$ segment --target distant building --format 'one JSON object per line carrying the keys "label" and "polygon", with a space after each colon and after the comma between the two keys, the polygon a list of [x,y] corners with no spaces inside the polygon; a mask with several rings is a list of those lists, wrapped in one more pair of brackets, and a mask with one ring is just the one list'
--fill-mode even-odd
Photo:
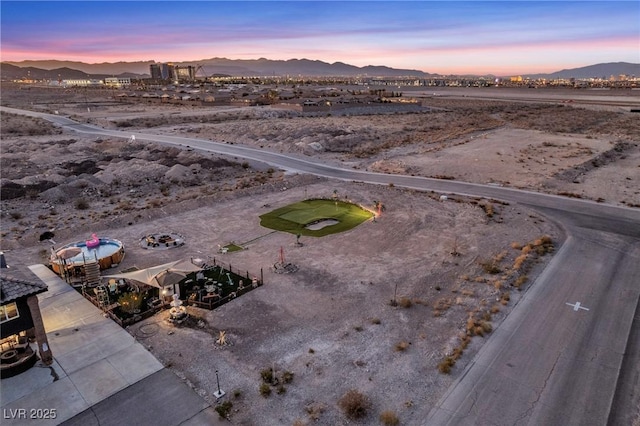
{"label": "distant building", "polygon": [[150,64],[150,72],[151,78],[155,80],[159,80],[162,79],[162,75],[161,64],[153,63],[155,64]]}
{"label": "distant building", "polygon": [[122,77],[109,77],[104,79],[104,84],[109,87],[126,87],[131,85],[131,79],[127,77],[126,78]]}
{"label": "distant building", "polygon": [[88,79],[66,79],[62,80],[61,85],[65,87],[80,87],[99,86],[104,83],[100,80],[96,79],[92,79],[86,78]]}
{"label": "distant building", "polygon": [[161,69],[161,73],[162,79],[171,79],[175,77],[173,71],[173,64],[166,63],[162,63],[160,67]]}
{"label": "distant building", "polygon": [[150,74],[152,79],[161,80],[167,80],[192,81],[196,79],[196,75],[197,67],[190,65],[175,65],[172,63],[155,63],[150,65]]}
{"label": "distant building", "polygon": [[182,80],[191,81],[195,80],[196,70],[194,66],[189,65],[187,66],[174,66],[175,72],[175,78],[178,80]]}

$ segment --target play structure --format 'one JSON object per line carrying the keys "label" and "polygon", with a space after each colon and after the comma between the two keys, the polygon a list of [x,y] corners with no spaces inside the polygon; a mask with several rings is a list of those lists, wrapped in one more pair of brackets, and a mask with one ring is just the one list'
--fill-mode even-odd
{"label": "play structure", "polygon": [[99,238],[96,234],[92,234],[91,238],[87,240],[68,244],[56,250],[52,250],[51,256],[49,261],[51,269],[71,283],[82,283],[88,280],[92,282],[99,278],[99,271],[108,269],[119,265],[123,260],[125,255],[124,244],[118,240],[106,238]]}

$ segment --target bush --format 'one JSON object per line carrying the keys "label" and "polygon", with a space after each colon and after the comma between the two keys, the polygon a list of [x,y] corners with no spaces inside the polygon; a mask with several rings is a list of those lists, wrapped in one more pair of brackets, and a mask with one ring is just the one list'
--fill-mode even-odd
{"label": "bush", "polygon": [[501,269],[494,260],[487,260],[489,261],[482,262],[481,265],[483,269],[486,273],[493,274],[497,274],[503,271]]}
{"label": "bush", "polygon": [[518,277],[515,282],[514,285],[516,288],[519,288],[528,281],[528,276],[524,275]]}
{"label": "bush", "polygon": [[449,374],[451,372],[451,368],[455,365],[455,360],[451,357],[446,357],[443,361],[438,364],[438,369],[441,373],[445,374]]}
{"label": "bush", "polygon": [[395,346],[395,350],[399,352],[403,351],[407,349],[409,345],[409,343],[405,341],[400,341],[402,342],[398,342]]}
{"label": "bush", "polygon": [[271,387],[266,383],[262,383],[260,386],[259,390],[261,395],[266,398],[267,397],[271,394]]}
{"label": "bush", "polygon": [[384,425],[389,426],[394,426],[399,425],[399,420],[398,416],[392,411],[388,410],[387,411],[383,411],[380,415],[380,420]]}
{"label": "bush", "polygon": [[75,201],[75,205],[76,209],[81,210],[87,210],[89,207],[89,203],[86,199],[82,198],[80,198]]}
{"label": "bush", "polygon": [[269,384],[273,382],[273,369],[271,368],[266,368],[268,369],[264,369],[260,372],[263,382]]}
{"label": "bush", "polygon": [[219,414],[220,418],[227,419],[233,405],[230,401],[226,401],[221,404],[217,405],[215,408],[216,412]]}
{"label": "bush", "polygon": [[399,301],[399,305],[404,308],[409,308],[411,307],[413,303],[412,303],[411,299],[410,299],[406,297],[402,297]]}
{"label": "bush", "polygon": [[282,379],[283,383],[288,384],[292,382],[293,381],[294,373],[293,373],[289,371],[285,371],[282,375]]}
{"label": "bush", "polygon": [[494,215],[494,209],[493,204],[489,203],[487,204],[482,204],[481,206],[485,212],[486,216],[490,218],[492,218]]}
{"label": "bush", "polygon": [[346,416],[352,419],[357,419],[365,417],[369,408],[371,407],[371,403],[368,397],[356,390],[353,389],[346,392],[339,400],[338,404]]}

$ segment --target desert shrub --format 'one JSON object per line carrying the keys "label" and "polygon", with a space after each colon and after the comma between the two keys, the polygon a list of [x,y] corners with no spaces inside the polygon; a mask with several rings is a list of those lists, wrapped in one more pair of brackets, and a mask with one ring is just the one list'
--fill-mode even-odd
{"label": "desert shrub", "polygon": [[399,301],[399,305],[404,308],[410,308],[413,304],[410,298],[405,297],[401,297]]}
{"label": "desert shrub", "polygon": [[234,398],[238,399],[239,398],[242,396],[242,391],[238,389],[237,389],[233,391],[233,394]]}
{"label": "desert shrub", "polygon": [[518,277],[515,282],[514,285],[516,288],[522,287],[521,286],[528,281],[528,276],[524,275]]}
{"label": "desert shrub", "polygon": [[486,216],[490,218],[492,218],[494,215],[494,209],[493,204],[489,203],[485,203],[487,204],[482,204],[481,206],[485,212]]}
{"label": "desert shrub", "polygon": [[443,361],[438,364],[438,369],[441,373],[445,374],[449,374],[451,372],[451,368],[455,365],[455,360],[451,357],[446,357]]}
{"label": "desert shrub", "polygon": [[388,426],[395,426],[399,425],[399,419],[395,412],[388,410],[384,411],[380,414],[380,420],[383,425]]}
{"label": "desert shrub", "polygon": [[527,258],[527,254],[524,254],[524,253],[515,258],[513,269],[517,271],[518,270],[520,269]]}
{"label": "desert shrub", "polygon": [[399,352],[401,352],[407,349],[409,345],[409,343],[405,341],[400,341],[402,342],[398,342],[395,346],[395,350]]}
{"label": "desert shrub", "polygon": [[16,211],[9,213],[9,215],[12,219],[16,220],[20,220],[23,216],[21,212],[14,212]]}
{"label": "desert shrub", "polygon": [[266,398],[267,397],[271,394],[271,387],[266,383],[262,383],[260,386],[259,390],[261,395]]}
{"label": "desert shrub", "polygon": [[269,368],[261,370],[260,374],[262,379],[264,383],[272,383],[273,381],[273,370],[272,368]]}
{"label": "desert shrub", "polygon": [[540,240],[542,244],[552,244],[552,238],[550,236],[546,235],[545,235],[541,237]]}
{"label": "desert shrub", "polygon": [[81,210],[85,210],[89,209],[90,206],[88,201],[87,200],[83,198],[79,198],[78,200],[77,198],[74,204],[76,209]]}
{"label": "desert shrub", "polygon": [[451,306],[452,304],[452,300],[448,298],[444,298],[438,299],[434,304],[433,309],[434,307],[434,311],[444,312],[448,310]]}
{"label": "desert shrub", "polygon": [[381,320],[378,318],[373,318],[370,320],[371,324],[377,325],[381,324]]}
{"label": "desert shrub", "polygon": [[502,270],[494,259],[484,261],[480,263],[480,264],[485,272],[491,274],[497,274],[501,272],[502,272]]}
{"label": "desert shrub", "polygon": [[355,389],[353,389],[348,391],[342,396],[338,402],[339,407],[341,408],[346,416],[352,419],[359,419],[365,417],[369,408],[371,407],[371,403],[368,397]]}
{"label": "desert shrub", "polygon": [[227,419],[233,406],[233,404],[229,401],[225,401],[215,407],[216,412],[219,414],[220,418]]}
{"label": "desert shrub", "polygon": [[283,383],[288,384],[292,382],[294,377],[294,373],[289,371],[285,371],[282,375],[282,379]]}

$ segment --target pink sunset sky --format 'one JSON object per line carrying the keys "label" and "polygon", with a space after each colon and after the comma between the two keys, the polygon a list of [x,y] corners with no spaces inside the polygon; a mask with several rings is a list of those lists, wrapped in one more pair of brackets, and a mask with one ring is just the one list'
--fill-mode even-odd
{"label": "pink sunset sky", "polygon": [[234,59],[310,59],[328,62],[344,62],[355,66],[379,65],[444,74],[485,74],[506,75],[549,72],[606,62],[640,62],[640,2],[499,1],[495,2],[364,1],[344,2],[340,1],[178,2],[58,2],[1,1],[1,61],[46,60],[67,60],[91,63],[129,61],[194,61],[215,57]]}

